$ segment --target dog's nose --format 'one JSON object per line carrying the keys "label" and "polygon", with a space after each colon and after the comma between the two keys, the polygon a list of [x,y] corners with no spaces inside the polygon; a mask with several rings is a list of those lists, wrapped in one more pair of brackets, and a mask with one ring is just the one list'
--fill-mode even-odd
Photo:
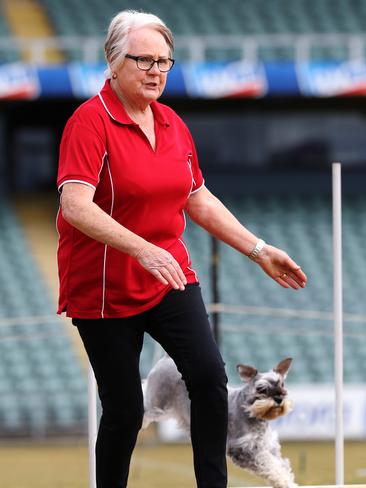
{"label": "dog's nose", "polygon": [[274,400],[278,405],[281,404],[283,399],[282,396],[276,396],[275,395]]}

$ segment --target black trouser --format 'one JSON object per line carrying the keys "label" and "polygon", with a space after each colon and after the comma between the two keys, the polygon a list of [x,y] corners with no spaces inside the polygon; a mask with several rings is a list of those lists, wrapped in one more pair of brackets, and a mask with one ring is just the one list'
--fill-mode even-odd
{"label": "black trouser", "polygon": [[96,475],[98,488],[126,488],[130,459],[143,418],[143,399],[139,369],[139,361],[144,332],[149,333],[174,360],[186,384],[191,401],[191,435],[194,457],[194,466],[198,488],[227,488],[226,460],[225,456],[228,412],[227,401],[227,380],[222,359],[212,335],[199,285],[186,286],[185,291],[171,290],[157,306],[139,315],[118,319],[73,319],[73,323],[77,326],[95,374],[103,410],[96,445]]}

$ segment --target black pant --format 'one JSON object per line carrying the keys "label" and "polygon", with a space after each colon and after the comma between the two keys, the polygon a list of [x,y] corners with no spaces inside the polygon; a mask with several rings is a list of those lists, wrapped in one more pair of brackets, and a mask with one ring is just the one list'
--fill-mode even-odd
{"label": "black pant", "polygon": [[206,311],[202,300],[200,286],[193,284],[186,287],[185,291],[171,290],[157,306],[139,315],[116,319],[73,319],[73,323],[77,326],[95,374],[103,411],[100,423],[96,447],[96,475],[98,488],[126,488],[130,461],[143,415],[143,399],[139,369],[139,362],[144,332],[149,333],[174,360],[186,384],[191,401],[191,435],[194,457],[194,466],[198,488],[227,488],[227,477],[225,452],[226,446],[228,407],[227,402],[227,379],[222,358],[212,335]]}

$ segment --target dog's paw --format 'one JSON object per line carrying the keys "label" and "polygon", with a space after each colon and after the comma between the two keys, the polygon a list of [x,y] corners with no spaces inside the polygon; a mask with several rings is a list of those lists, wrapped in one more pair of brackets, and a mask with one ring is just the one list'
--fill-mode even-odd
{"label": "dog's paw", "polygon": [[297,488],[298,486],[298,484],[294,482],[291,481],[291,482],[280,481],[272,484],[273,488]]}

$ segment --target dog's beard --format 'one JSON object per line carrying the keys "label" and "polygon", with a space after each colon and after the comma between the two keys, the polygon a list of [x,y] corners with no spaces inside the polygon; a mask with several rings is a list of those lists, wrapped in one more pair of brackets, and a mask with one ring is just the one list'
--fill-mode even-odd
{"label": "dog's beard", "polygon": [[290,412],[292,408],[292,404],[290,400],[286,398],[283,400],[281,404],[277,404],[273,398],[257,399],[252,405],[244,407],[250,418],[256,418],[266,420],[272,420],[284,415]]}

